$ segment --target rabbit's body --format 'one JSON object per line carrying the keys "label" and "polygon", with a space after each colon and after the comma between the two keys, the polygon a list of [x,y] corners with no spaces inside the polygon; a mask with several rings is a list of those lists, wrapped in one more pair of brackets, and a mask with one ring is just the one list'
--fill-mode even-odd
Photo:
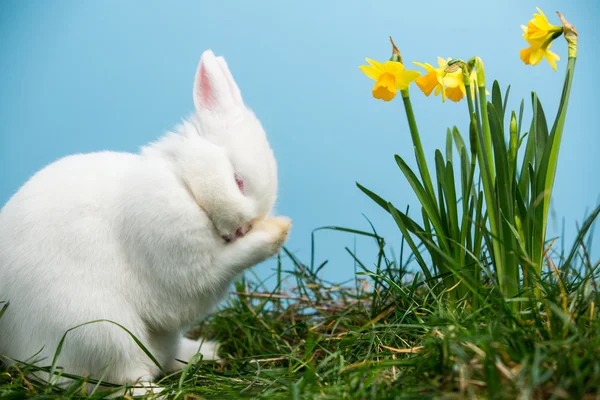
{"label": "rabbit's body", "polygon": [[[165,370],[174,370],[185,365],[175,359],[187,361],[200,350],[205,359],[216,359],[217,345],[211,342],[198,343],[182,337],[184,330],[212,309],[226,293],[231,281],[241,272],[275,254],[285,239],[289,228],[289,219],[268,217],[275,199],[276,183],[275,163],[262,129],[248,109],[238,107],[237,112],[208,110],[196,95],[197,114],[156,143],[143,148],[140,154],[105,152],[67,156],[39,171],[11,198],[0,213],[0,300],[11,302],[0,322],[0,354],[22,361],[40,360],[39,365],[50,365],[60,340],[68,329],[93,320],[109,320],[124,326],[143,343]],[[104,380],[115,383],[132,383],[138,380],[151,381],[160,370],[123,329],[109,322],[96,322],[68,332],[57,364],[68,373],[100,378],[108,367]],[[223,105],[224,93],[214,93],[219,83],[214,55],[205,53],[199,72],[206,67],[212,74],[210,93]],[[196,92],[202,84],[197,76]]]}

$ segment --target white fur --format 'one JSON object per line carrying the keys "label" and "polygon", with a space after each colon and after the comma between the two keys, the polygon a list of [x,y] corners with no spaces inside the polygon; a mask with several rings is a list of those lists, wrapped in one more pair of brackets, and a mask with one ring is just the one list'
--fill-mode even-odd
{"label": "white fur", "polygon": [[[91,320],[107,319],[125,326],[144,344],[167,371],[184,367],[180,360],[189,361],[199,350],[206,359],[216,359],[217,343],[211,342],[198,343],[183,338],[182,332],[213,308],[226,293],[229,285],[240,272],[276,254],[285,240],[290,224],[289,218],[269,216],[276,198],[277,184],[276,163],[260,123],[244,103],[224,60],[207,50],[202,56],[194,86],[195,114],[158,141],[143,148],[140,154],[105,152],[69,156],[54,162],[37,173],[9,200],[0,213],[0,300],[9,301],[10,305],[0,322],[0,354],[21,361],[38,361],[38,365],[50,365],[60,339],[68,329]],[[109,366],[105,381],[122,384],[153,380],[160,371],[124,330],[108,322],[98,322],[73,330],[67,336],[57,364],[69,373],[99,378]],[[239,227],[247,234],[227,243],[223,236],[235,237]],[[237,186],[234,173],[244,178],[244,194]]]}

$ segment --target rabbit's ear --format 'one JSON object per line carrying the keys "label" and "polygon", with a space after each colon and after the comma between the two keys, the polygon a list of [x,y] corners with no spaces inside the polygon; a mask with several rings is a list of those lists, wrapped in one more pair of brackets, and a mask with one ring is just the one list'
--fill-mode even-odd
{"label": "rabbit's ear", "polygon": [[222,71],[229,84],[230,92],[234,100],[237,104],[242,105],[243,101],[240,90],[235,81],[231,73],[225,60],[222,56],[218,56],[217,60]]}
{"label": "rabbit's ear", "polygon": [[[237,106],[238,100],[242,98],[239,94],[239,90],[228,73],[224,73],[224,68],[228,72],[228,69],[222,67],[221,64],[210,49],[203,53],[196,73],[193,92],[196,111],[199,112],[206,110],[214,112],[221,112],[229,110]],[[235,94],[232,88],[232,84],[237,91]]]}

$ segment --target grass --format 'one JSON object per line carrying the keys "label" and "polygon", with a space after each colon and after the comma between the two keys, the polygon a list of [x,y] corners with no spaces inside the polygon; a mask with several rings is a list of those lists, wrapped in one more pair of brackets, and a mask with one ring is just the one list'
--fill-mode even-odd
{"label": "grass", "polygon": [[[162,378],[160,384],[167,388],[169,399],[259,398],[278,399],[492,398],[503,399],[600,399],[600,325],[597,305],[600,301],[597,283],[600,261],[592,262],[590,256],[591,234],[586,232],[599,209],[585,223],[571,251],[548,251],[547,258],[550,267],[537,283],[544,296],[520,307],[521,311],[514,313],[493,279],[483,280],[483,301],[475,313],[467,307],[468,302],[451,302],[426,285],[419,274],[413,275],[414,254],[407,257],[403,248],[397,262],[388,255],[382,238],[368,232],[348,231],[370,236],[380,245],[374,262],[366,263],[349,250],[349,262],[361,270],[353,281],[334,285],[319,278],[324,263],[317,265],[313,260],[305,265],[287,251],[282,256],[276,272],[278,280],[275,290],[268,291],[262,282],[247,276],[236,283],[232,295],[221,308],[190,333],[220,340],[227,363],[201,362],[182,371]],[[0,399],[39,398],[101,398],[106,394],[99,391],[87,396],[82,390],[83,378],[76,378],[71,388],[61,389],[25,376],[38,368],[28,365],[20,365],[0,370]]]}

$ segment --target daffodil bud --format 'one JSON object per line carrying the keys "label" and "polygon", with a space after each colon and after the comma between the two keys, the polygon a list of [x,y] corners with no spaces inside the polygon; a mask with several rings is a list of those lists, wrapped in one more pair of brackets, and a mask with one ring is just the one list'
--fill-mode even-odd
{"label": "daffodil bud", "polygon": [[402,59],[401,54],[399,50],[395,44],[391,36],[389,38],[392,45],[392,55],[390,59],[390,61],[392,61],[402,63]]}
{"label": "daffodil bud", "polygon": [[469,134],[470,148],[472,157],[476,156],[477,150],[477,124],[474,113],[471,117],[471,119],[469,129]]}
{"label": "daffodil bud", "polygon": [[524,234],[521,220],[518,214],[515,214],[514,218],[515,220],[515,227],[518,233],[521,238],[525,237]]}
{"label": "daffodil bud", "polygon": [[512,167],[516,158],[517,148],[518,143],[517,120],[515,111],[512,112],[509,129],[510,136],[509,147],[509,152],[508,157],[509,165]]}
{"label": "daffodil bud", "polygon": [[478,87],[485,87],[485,80],[484,65],[482,59],[476,55],[474,64],[475,66]]}
{"label": "daffodil bud", "polygon": [[574,26],[565,19],[563,15],[559,12],[557,12],[558,16],[560,17],[563,28],[564,36],[568,43],[568,58],[576,58],[577,54],[578,33]]}

